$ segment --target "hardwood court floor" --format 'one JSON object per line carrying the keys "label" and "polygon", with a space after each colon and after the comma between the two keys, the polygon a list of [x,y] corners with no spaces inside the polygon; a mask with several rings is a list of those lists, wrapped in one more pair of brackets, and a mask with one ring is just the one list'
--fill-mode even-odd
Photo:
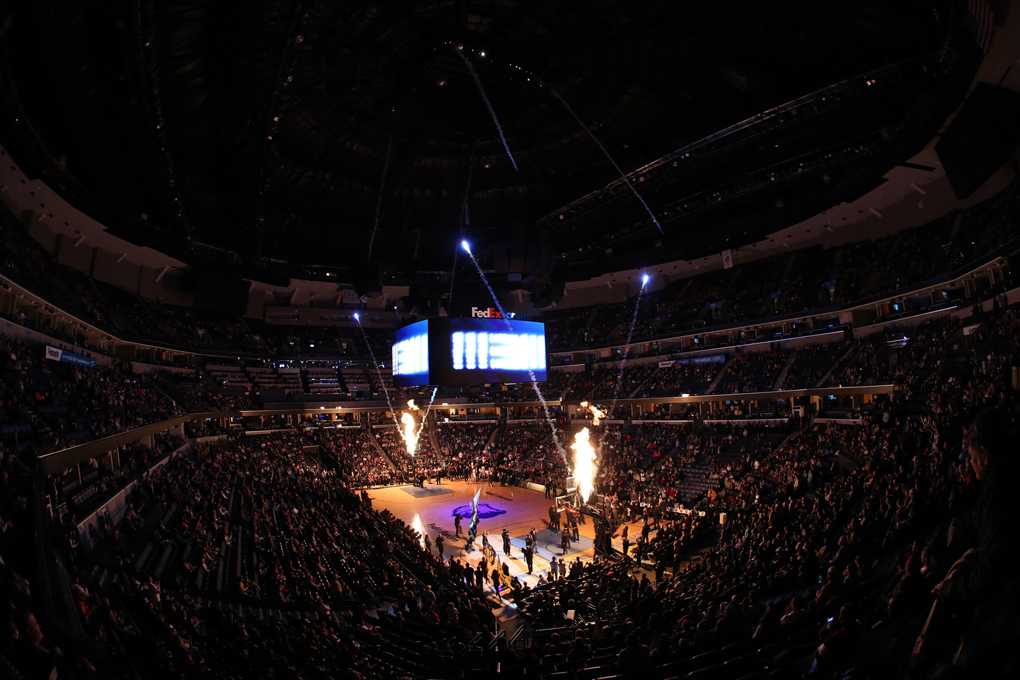
{"label": "hardwood court floor", "polygon": [[[438,486],[427,482],[424,490],[408,486],[397,486],[368,490],[375,509],[385,509],[411,526],[423,528],[432,542],[441,532],[446,543],[445,554],[447,559],[452,555],[475,566],[481,559],[481,536],[484,532],[499,557],[505,561],[500,533],[504,526],[510,532],[512,546],[509,567],[512,576],[525,575],[525,580],[533,586],[540,574],[548,574],[549,560],[554,556],[562,558],[558,535],[547,530],[548,510],[554,501],[545,499],[544,493],[523,488],[462,481],[445,481]],[[480,488],[479,505],[487,504],[506,513],[479,520],[475,549],[468,555],[463,550],[470,517],[462,519],[462,538],[455,538],[452,512],[459,506],[469,506],[473,495]],[[565,555],[571,561],[579,557],[585,563],[593,558],[594,527],[590,519],[580,527],[581,539]],[[522,553],[525,536],[533,527],[538,535],[533,574],[529,577]]]}

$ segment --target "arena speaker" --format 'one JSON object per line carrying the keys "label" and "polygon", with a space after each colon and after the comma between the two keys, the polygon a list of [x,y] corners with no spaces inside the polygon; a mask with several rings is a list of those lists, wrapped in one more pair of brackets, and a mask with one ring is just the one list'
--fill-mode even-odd
{"label": "arena speaker", "polygon": [[1013,156],[1020,141],[1020,94],[1007,89],[980,82],[967,98],[959,112],[942,135],[935,148],[957,197],[961,199],[968,197],[976,190]]}

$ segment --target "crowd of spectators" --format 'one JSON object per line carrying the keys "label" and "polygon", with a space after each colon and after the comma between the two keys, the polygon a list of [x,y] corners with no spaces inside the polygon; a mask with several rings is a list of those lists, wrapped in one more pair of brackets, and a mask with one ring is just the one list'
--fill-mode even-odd
{"label": "crowd of spectators", "polygon": [[[709,666],[716,674],[777,667],[784,673],[905,670],[911,662],[925,674],[949,666],[997,671],[1011,667],[1016,577],[985,553],[1016,548],[1004,534],[1002,453],[1016,408],[1011,372],[1018,362],[1018,314],[1008,309],[967,324],[942,318],[917,329],[897,348],[877,339],[872,343],[893,353],[899,396],[880,405],[864,425],[815,425],[796,431],[755,425],[606,425],[596,431],[602,462],[599,492],[627,517],[644,517],[650,529],[644,570],[603,558],[519,596],[521,611],[537,626],[557,629],[536,634],[534,646],[513,655],[515,665],[572,673],[590,667],[594,651],[610,672],[634,677]],[[346,489],[373,482],[370,473],[387,469],[365,430],[353,428],[227,440],[182,454],[137,483],[121,525],[102,524],[93,542],[68,545],[74,602],[91,645],[60,649],[48,640],[36,616],[32,555],[8,560],[25,524],[32,476],[21,452],[4,438],[1,584],[11,603],[7,642],[0,659],[13,678],[49,671],[119,678],[133,673],[243,675],[252,671],[317,673],[352,668],[398,677],[473,654],[480,623],[488,616],[477,580],[432,558],[409,528]],[[560,480],[566,471],[545,421],[504,423],[493,447],[492,471],[509,479]],[[489,426],[442,424],[420,440],[448,470],[483,453]],[[18,345],[4,346],[4,423],[33,422],[19,378]],[[168,438],[153,452],[122,450],[123,471],[104,470],[98,461],[94,483],[107,495],[125,480],[178,442]],[[923,629],[961,654],[943,653],[938,645],[916,640],[934,598],[957,613]],[[994,450],[994,462],[969,467],[959,451]],[[699,474],[711,482],[705,492],[686,500],[678,494]],[[414,641],[440,638],[441,646],[418,650]],[[963,431],[978,411],[987,412],[980,426]],[[975,508],[977,529],[962,530]],[[89,507],[68,505],[75,520]],[[677,514],[678,497],[692,512]]]}
{"label": "crowd of spectators", "polygon": [[785,378],[779,387],[790,389],[817,387],[847,349],[845,342],[812,345],[798,348],[793,351],[794,357],[787,371]]}
{"label": "crowd of spectators", "polygon": [[[349,492],[345,480],[311,451],[299,434],[233,439],[176,457],[138,485],[122,524],[106,528],[94,548],[75,550],[72,589],[86,634],[97,643],[86,660],[103,677],[339,677],[411,677],[479,652],[477,631],[491,629],[491,615],[473,578],[469,587],[458,564],[455,570],[421,549],[418,535],[388,513],[374,511],[366,496]],[[483,660],[471,659],[469,669]]]}
{"label": "crowd of spectators", "polygon": [[[602,460],[599,490],[620,513],[645,520],[652,574],[620,560],[600,558],[518,597],[520,611],[535,627],[531,648],[490,657],[530,678],[544,672],[595,677],[590,668],[625,677],[750,675],[1012,677],[1017,670],[1017,545],[1011,519],[1017,413],[1015,372],[1020,361],[1020,318],[1015,309],[997,310],[966,322],[944,317],[902,334],[804,350],[737,355],[728,367],[717,392],[770,389],[787,369],[786,385],[818,380],[835,365],[831,385],[896,381],[897,395],[878,404],[863,425],[808,424],[796,431],[749,424],[607,425],[594,432]],[[223,441],[191,448],[145,476],[152,464],[182,443],[171,435],[157,437],[152,448],[135,443],[40,485],[35,455],[155,421],[217,398],[199,393],[195,402],[177,401],[166,385],[115,366],[85,367],[45,360],[42,346],[0,337],[0,592],[6,601],[0,675],[13,678],[68,677],[410,677],[453,666],[485,673],[490,615],[478,580],[462,564],[434,559],[415,532],[350,488],[394,481],[406,473],[403,445],[391,427],[376,435],[357,428],[247,437],[227,433]],[[640,333],[670,332],[694,320],[718,321],[854,299],[921,281],[968,261],[1012,236],[1000,220],[1002,202],[1015,209],[1015,187],[994,206],[980,205],[961,218],[975,230],[935,225],[935,234],[910,231],[881,241],[842,248],[799,269],[780,259],[684,282],[682,290],[648,300],[655,315],[639,324]],[[491,452],[484,449],[492,429],[474,425],[436,426],[419,440],[420,471],[465,474],[469,467],[508,481],[562,481],[570,430],[557,415],[557,441],[544,420],[500,424]],[[49,264],[30,254],[4,257],[4,271],[97,321],[116,325],[100,284],[47,275]],[[686,366],[645,368],[620,376],[611,366],[570,378],[583,394],[623,395],[703,384],[708,377]],[[79,627],[43,615],[51,570],[43,563],[47,490],[53,518],[64,523],[56,547]],[[75,523],[131,480],[136,482],[122,523],[102,522],[89,542],[72,541]],[[620,308],[576,313],[585,343],[623,333]],[[131,313],[160,333],[197,332],[186,323],[176,330],[139,310]],[[557,338],[574,338],[576,322],[559,320]],[[240,326],[211,331],[225,338]]]}
{"label": "crowd of spectators", "polygon": [[390,484],[402,479],[390,463],[368,439],[368,435],[362,427],[345,427],[343,428],[317,428],[312,431],[310,440],[320,445],[330,458],[339,476],[352,488],[359,488]]}
{"label": "crowd of spectators", "polygon": [[[639,317],[632,338],[637,341],[732,323],[757,321],[772,317],[816,311],[902,290],[909,286],[925,283],[956,270],[1015,242],[1015,225],[1020,217],[1020,187],[1015,183],[995,197],[951,216],[876,240],[853,243],[829,249],[814,247],[675,282],[661,290],[642,294]],[[549,343],[554,350],[582,349],[620,343],[627,339],[634,301],[588,307],[550,313],[546,318]]]}
{"label": "crowd of spectators", "polygon": [[716,387],[715,392],[723,394],[774,390],[782,370],[790,360],[790,354],[778,351],[748,352],[735,355],[725,366],[723,375]]}
{"label": "crowd of spectators", "polygon": [[51,476],[49,480],[51,492],[50,497],[58,519],[66,516],[67,520],[76,524],[132,482],[137,480],[158,461],[184,444],[183,439],[175,432],[169,431],[155,434],[150,443],[134,442],[118,448],[101,457],[92,458],[79,466],[74,466],[57,475]]}
{"label": "crowd of spectators", "polygon": [[[1011,451],[1017,416],[1013,371],[1018,362],[1018,316],[1009,310],[964,331],[958,323],[944,319],[914,334],[897,356],[897,378],[905,390],[863,425],[817,425],[793,434],[766,456],[748,448],[724,468],[721,491],[699,503],[715,532],[708,548],[698,538],[705,520],[645,514],[666,538],[652,539],[657,583],[646,588],[637,580],[620,578],[620,566],[608,562],[538,588],[530,597],[544,605],[531,608],[543,629],[556,631],[555,647],[591,649],[593,633],[605,626],[621,626],[629,632],[596,650],[603,664],[625,677],[664,677],[681,669],[710,677],[813,675],[819,677],[1009,677],[1017,671],[1017,575],[1010,566],[1018,553],[1006,494],[1017,464]],[[590,626],[570,624],[565,607],[581,593],[597,593],[600,614]],[[556,656],[552,671],[583,674],[592,654]]]}
{"label": "crowd of spectators", "polygon": [[500,429],[493,447],[494,451],[491,475],[506,482],[535,481],[543,482],[550,481],[562,489],[566,470],[566,459],[571,457],[570,451],[565,447],[564,438],[566,434],[561,427],[557,426],[557,440],[553,439],[549,424],[541,419],[527,422],[510,422]]}
{"label": "crowd of spectators", "polygon": [[495,422],[473,423],[469,422],[455,423],[436,423],[435,433],[446,476],[463,478],[491,467],[491,454],[487,447],[489,440],[496,426]]}
{"label": "crowd of spectators", "polygon": [[116,368],[97,365],[89,367],[45,359],[45,345],[15,340],[6,336],[0,336],[0,372],[3,376],[2,392],[6,419],[10,427],[33,428],[38,452],[42,453],[165,419],[180,412],[179,407],[149,377]]}

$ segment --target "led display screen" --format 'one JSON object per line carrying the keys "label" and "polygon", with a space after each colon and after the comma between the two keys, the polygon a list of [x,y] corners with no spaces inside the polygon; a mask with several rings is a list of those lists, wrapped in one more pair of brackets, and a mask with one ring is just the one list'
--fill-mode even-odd
{"label": "led display screen", "polygon": [[396,385],[401,387],[430,385],[428,321],[421,321],[401,328],[396,331],[391,353],[393,379]]}
{"label": "led display screen", "polygon": [[543,323],[514,320],[478,318],[438,318],[413,324],[397,331],[393,348],[393,380],[398,386],[435,385],[460,386],[499,383],[530,382],[532,375],[537,382],[546,380],[546,347]]}

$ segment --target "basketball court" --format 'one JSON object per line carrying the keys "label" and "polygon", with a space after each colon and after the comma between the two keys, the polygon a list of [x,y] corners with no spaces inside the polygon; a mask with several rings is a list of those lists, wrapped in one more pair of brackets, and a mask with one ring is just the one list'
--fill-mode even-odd
{"label": "basketball court", "polygon": [[[573,561],[579,557],[583,563],[593,559],[594,525],[589,517],[579,527],[580,540],[573,543],[564,555],[561,549],[559,533],[548,529],[549,508],[555,503],[541,492],[517,487],[458,481],[445,481],[440,485],[426,483],[425,487],[397,486],[368,490],[374,509],[385,509],[417,530],[425,532],[433,543],[440,534],[444,536],[446,560],[452,555],[474,566],[482,559],[482,533],[487,536],[499,559],[508,564],[511,576],[523,576],[528,585],[535,586],[539,575],[548,576],[550,559]],[[464,548],[470,521],[470,505],[476,489],[480,489],[478,534],[472,552],[465,553]],[[532,575],[527,575],[527,566],[522,554],[527,534],[531,529],[535,529],[537,541]],[[509,560],[503,553],[501,532],[504,527],[510,532],[512,548]],[[462,514],[462,537],[456,537],[453,516],[455,512]]]}

